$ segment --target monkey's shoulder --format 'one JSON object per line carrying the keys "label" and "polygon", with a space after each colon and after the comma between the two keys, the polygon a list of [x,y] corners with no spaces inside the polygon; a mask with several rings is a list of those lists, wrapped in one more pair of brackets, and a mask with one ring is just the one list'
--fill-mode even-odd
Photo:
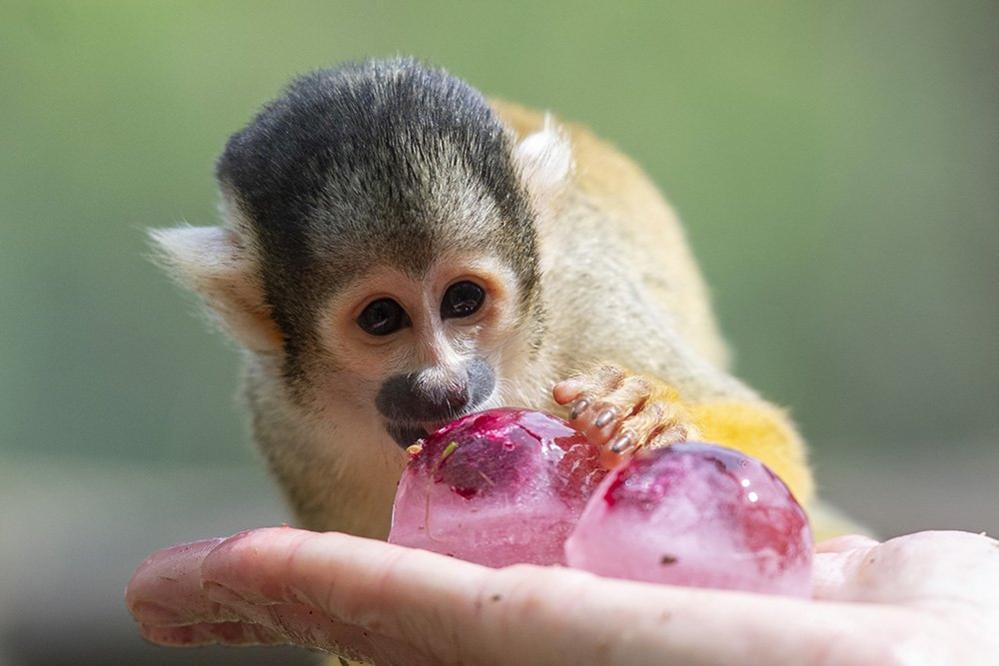
{"label": "monkey's shoulder", "polygon": [[[688,340],[703,354],[723,367],[727,364],[727,352],[710,307],[710,298],[680,221],[655,184],[637,163],[584,125],[559,119],[559,123],[569,135],[574,165],[570,188],[576,196],[569,196],[551,234],[562,239],[560,246],[585,248],[588,254],[599,248],[603,265],[613,265],[618,273],[624,269],[629,281],[642,282],[652,303],[635,304],[637,308],[651,305],[669,312],[680,336]],[[590,270],[595,262],[594,256],[574,257],[572,252],[559,251],[562,270],[575,263],[584,268],[583,272],[560,270],[561,274],[574,275],[574,281],[560,284],[560,290],[567,302],[585,302],[593,293],[616,289],[615,297],[630,298],[619,293],[622,289],[633,295],[619,280],[606,280],[607,272]],[[519,139],[543,128],[546,113],[504,100],[490,99],[490,104],[504,125]],[[606,328],[613,329],[615,324],[631,326],[630,319],[602,320]]]}
{"label": "monkey's shoulder", "polygon": [[[639,165],[608,141],[597,136],[593,131],[583,124],[559,119],[559,124],[568,134],[571,142],[574,166],[573,183],[597,208],[618,218],[621,224],[654,230],[659,237],[668,229],[679,226],[675,215],[657,187]],[[501,120],[520,139],[542,128],[545,121],[545,113],[506,100],[490,98],[490,104]]]}

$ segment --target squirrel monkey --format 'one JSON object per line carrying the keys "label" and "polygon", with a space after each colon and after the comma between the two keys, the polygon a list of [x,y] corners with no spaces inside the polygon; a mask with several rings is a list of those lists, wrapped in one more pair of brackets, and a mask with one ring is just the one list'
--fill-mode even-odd
{"label": "squirrel monkey", "polygon": [[162,261],[178,281],[198,293],[221,325],[241,346],[245,363],[244,395],[252,412],[254,437],[303,527],[385,538],[396,485],[406,461],[405,447],[435,428],[466,412],[507,405],[559,411],[611,456],[639,447],[665,445],[693,437],[742,450],[769,464],[807,507],[814,493],[803,442],[787,415],[729,373],[726,350],[710,307],[707,291],[675,214],[636,164],[585,129],[481,94],[448,73],[405,58],[348,64],[303,75],[230,139],[217,163],[222,225],[152,231]]}

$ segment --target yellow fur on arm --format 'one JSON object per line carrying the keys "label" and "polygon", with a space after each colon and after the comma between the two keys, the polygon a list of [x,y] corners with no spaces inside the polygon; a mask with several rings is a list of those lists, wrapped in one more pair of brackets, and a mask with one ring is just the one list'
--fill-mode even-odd
{"label": "yellow fur on arm", "polygon": [[694,426],[698,432],[701,440],[735,449],[761,460],[789,486],[799,503],[806,505],[813,499],[814,483],[807,461],[804,443],[792,425],[788,416],[778,408],[763,402],[720,401],[687,405]]}

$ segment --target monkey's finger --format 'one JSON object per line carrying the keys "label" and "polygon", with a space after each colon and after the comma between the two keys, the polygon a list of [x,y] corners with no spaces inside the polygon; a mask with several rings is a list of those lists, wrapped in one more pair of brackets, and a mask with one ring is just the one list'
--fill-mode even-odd
{"label": "monkey's finger", "polygon": [[557,384],[553,389],[553,396],[558,404],[564,404],[580,398],[599,398],[614,389],[628,373],[618,366],[607,363],[601,363],[590,370],[575,374]]}
{"label": "monkey's finger", "polygon": [[679,443],[692,440],[697,438],[696,430],[682,421],[667,427],[659,430],[653,433],[645,444],[645,447],[650,449],[666,447]]}
{"label": "monkey's finger", "polygon": [[651,380],[639,375],[629,375],[619,382],[617,386],[602,398],[601,402],[616,408],[622,419],[628,418],[640,411],[657,389]]}
{"label": "monkey's finger", "polygon": [[577,399],[583,391],[585,387],[585,383],[579,378],[570,378],[562,381],[555,384],[552,390],[552,394],[556,404],[565,405]]}
{"label": "monkey's finger", "polygon": [[603,446],[614,433],[617,426],[617,420],[623,414],[630,413],[631,405],[611,403],[607,400],[607,396],[617,391],[629,375],[621,367],[605,363],[594,367],[591,371],[574,376],[567,380],[569,388],[564,390],[559,387],[562,397],[567,398],[572,395],[572,403],[569,415],[569,422],[577,429],[581,431],[597,446]]}
{"label": "monkey's finger", "polygon": [[656,426],[656,419],[648,413],[642,418],[634,418],[642,413],[652,394],[659,392],[653,381],[639,375],[628,375],[616,383],[616,387],[602,396],[592,407],[580,414],[573,425],[585,433],[593,444],[600,446],[613,446],[620,451],[630,445],[640,446],[645,443],[649,435]]}
{"label": "monkey's finger", "polygon": [[570,422],[572,426],[584,434],[591,444],[598,447],[605,447],[618,432],[622,413],[627,413],[627,408],[614,405],[604,402],[591,403],[585,400],[576,402],[570,415]]}

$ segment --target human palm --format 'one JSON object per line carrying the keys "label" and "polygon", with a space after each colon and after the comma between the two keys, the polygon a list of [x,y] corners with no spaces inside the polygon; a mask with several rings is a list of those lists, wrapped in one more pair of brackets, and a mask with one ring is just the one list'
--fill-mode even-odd
{"label": "human palm", "polygon": [[523,664],[802,663],[844,664],[939,663],[986,663],[999,652],[999,542],[985,536],[961,532],[921,532],[881,543],[859,536],[841,537],[818,545],[814,566],[814,600],[805,600],[611,580],[571,569],[522,565],[495,570],[440,555],[336,533],[315,533],[289,528],[259,528],[230,537],[174,546],[154,553],[137,569],[125,596],[145,638],[160,645],[191,646],[215,643],[234,645],[290,643],[383,664]]}

